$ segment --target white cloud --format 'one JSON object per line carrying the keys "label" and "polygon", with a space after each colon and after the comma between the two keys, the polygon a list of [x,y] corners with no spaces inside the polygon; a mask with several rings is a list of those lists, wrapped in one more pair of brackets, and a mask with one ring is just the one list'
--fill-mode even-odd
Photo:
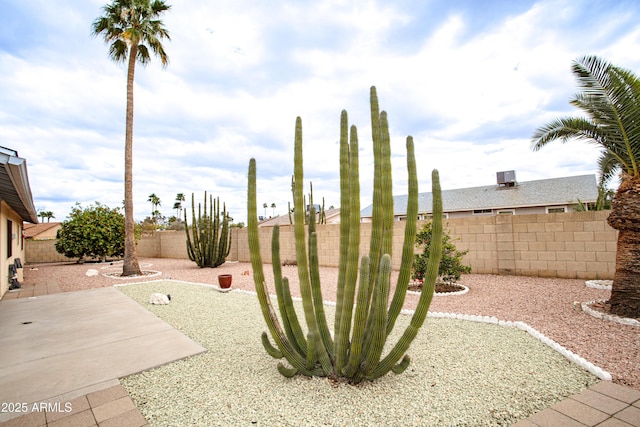
{"label": "white cloud", "polygon": [[[640,11],[635,3],[610,1],[588,5],[585,1],[551,0],[512,5],[474,4],[396,2],[392,5],[372,0],[311,2],[176,1],[164,20],[173,39],[165,44],[171,63],[164,71],[157,60],[136,69],[134,144],[135,210],[139,220],[149,214],[148,194],[160,195],[164,215],[173,215],[173,200],[178,191],[199,198],[205,190],[224,200],[235,219],[245,222],[247,165],[251,156],[258,162],[258,203],[277,203],[276,213],[285,214],[290,195],[295,117],[303,117],[306,186],[312,180],[317,200],[324,196],[328,205],[339,205],[338,148],[340,111],[345,108],[359,132],[363,207],[371,201],[372,164],[369,107],[369,86],[377,86],[381,109],[388,111],[392,136],[395,191],[406,193],[405,138],[410,133],[415,139],[421,191],[429,191],[431,168],[439,168],[444,189],[493,184],[496,171],[514,169],[520,181],[596,172],[597,150],[583,143],[553,144],[534,154],[529,141],[535,128],[558,116],[578,114],[567,102],[576,89],[570,70],[571,61],[584,54],[595,54],[633,70],[640,70],[640,28],[637,24]],[[18,44],[9,32],[0,33],[0,143],[16,150],[27,159],[35,204],[63,220],[75,200],[86,204],[97,200],[114,207],[122,202],[125,88],[125,65],[111,63],[103,40],[90,38],[90,24],[98,15],[104,0],[72,1],[62,6],[25,2],[9,5],[5,20],[18,16],[29,38]]]}

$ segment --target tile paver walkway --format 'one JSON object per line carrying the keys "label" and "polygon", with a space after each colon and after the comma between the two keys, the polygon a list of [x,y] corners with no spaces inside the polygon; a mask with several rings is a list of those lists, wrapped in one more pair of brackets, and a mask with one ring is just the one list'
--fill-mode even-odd
{"label": "tile paver walkway", "polygon": [[60,411],[56,408],[52,411],[42,410],[15,418],[0,424],[3,427],[37,427],[44,426],[59,427],[84,426],[89,427],[93,426],[136,427],[148,426],[146,419],[138,410],[124,388],[120,384],[73,399],[60,406]]}
{"label": "tile paver walkway", "polygon": [[515,424],[518,427],[569,427],[573,426],[580,427],[588,426],[593,427],[640,427],[640,391],[607,381],[603,381],[585,390],[562,401]]}

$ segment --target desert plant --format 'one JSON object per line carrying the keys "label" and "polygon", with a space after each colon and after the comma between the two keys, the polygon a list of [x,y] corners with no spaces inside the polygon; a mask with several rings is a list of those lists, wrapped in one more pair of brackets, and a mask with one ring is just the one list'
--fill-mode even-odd
{"label": "desert plant", "polygon": [[204,196],[204,206],[198,203],[198,215],[196,219],[194,196],[192,192],[192,223],[189,227],[187,220],[187,214],[185,209],[184,217],[187,239],[186,243],[189,259],[195,262],[200,268],[209,267],[216,267],[224,263],[229,253],[231,244],[231,230],[229,226],[229,217],[224,204],[221,213],[219,197],[214,200],[210,194],[209,199],[209,203],[210,209],[207,208],[207,194],[205,191]]}
{"label": "desert plant", "polygon": [[[375,87],[371,87],[370,100],[374,154],[374,183],[372,235],[369,255],[362,256],[359,269],[360,219],[360,195],[357,128],[353,126],[349,129],[346,111],[342,111],[340,127],[340,165],[341,209],[339,274],[333,337],[330,332],[323,306],[319,271],[315,213],[315,208],[311,205],[307,244],[304,223],[305,210],[303,193],[302,124],[300,117],[296,119],[294,158],[294,231],[296,243],[296,261],[304,314],[308,332],[304,335],[291,297],[288,278],[282,276],[279,248],[279,228],[274,226],[272,238],[272,265],[280,316],[276,313],[267,292],[261,257],[257,224],[256,181],[256,159],[250,159],[248,177],[248,225],[250,252],[255,285],[263,315],[275,346],[264,331],[262,341],[267,353],[278,359],[285,358],[291,367],[278,363],[278,371],[288,378],[299,373],[308,376],[326,376],[356,384],[364,380],[373,380],[392,371],[397,374],[403,372],[410,363],[410,357],[405,354],[424,321],[432,298],[440,259],[440,244],[432,244],[431,258],[425,281],[425,287],[410,323],[397,342],[383,358],[382,353],[387,337],[392,330],[403,305],[411,269],[416,225],[416,220],[406,222],[401,267],[393,299],[389,306],[393,212],[393,206],[389,133],[386,112],[379,112]],[[409,183],[408,218],[417,218],[418,190],[413,140],[409,135],[406,142]],[[442,230],[442,205],[438,173],[435,169],[432,174],[434,223],[432,238],[439,243]]]}
{"label": "desert plant", "polygon": [[[468,253],[468,250],[459,251],[456,247],[448,233],[448,230],[443,230],[442,239],[442,254],[440,262],[438,276],[440,281],[446,284],[452,284],[459,280],[462,274],[467,274],[471,272],[471,267],[462,263],[462,257]],[[414,261],[412,271],[412,279],[417,280],[423,280],[427,271],[431,248],[433,227],[431,220],[423,225],[422,229],[417,233],[415,244],[420,251],[414,255]]]}
{"label": "desert plant", "polygon": [[125,219],[119,208],[112,208],[98,202],[85,208],[78,203],[73,207],[68,220],[64,221],[57,233],[55,247],[56,251],[70,258],[78,258],[78,261],[82,261],[84,257],[97,258],[104,260],[108,257],[122,257],[124,253],[124,227]]}

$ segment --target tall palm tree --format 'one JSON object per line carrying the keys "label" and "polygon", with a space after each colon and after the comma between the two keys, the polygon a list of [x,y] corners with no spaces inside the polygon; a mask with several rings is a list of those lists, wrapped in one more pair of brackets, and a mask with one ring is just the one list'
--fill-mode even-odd
{"label": "tall palm tree", "polygon": [[152,210],[151,215],[155,223],[157,223],[158,218],[160,214],[159,210],[157,208],[161,205],[161,201],[159,197],[154,193],[153,193],[148,196],[148,200],[146,200],[152,204]]}
{"label": "tall palm tree", "polygon": [[273,214],[273,217],[275,217],[275,212],[276,204],[274,203],[272,203],[271,206]]}
{"label": "tall palm tree", "polygon": [[612,314],[628,317],[640,318],[640,175],[638,163],[640,159],[640,79],[631,71],[611,64],[595,56],[585,56],[573,62],[572,70],[577,79],[580,90],[570,103],[582,110],[587,117],[570,117],[557,119],[539,128],[533,135],[533,149],[538,150],[551,141],[558,140],[565,142],[573,139],[595,144],[603,149],[598,161],[601,185],[619,175],[621,182],[615,194],[607,221],[612,228],[618,230],[616,265],[611,296],[608,302]]}
{"label": "tall palm tree", "polygon": [[97,18],[92,25],[93,36],[103,35],[105,43],[109,44],[109,57],[115,62],[123,62],[128,61],[125,145],[125,201],[125,251],[122,276],[132,276],[141,274],[136,252],[134,230],[135,224],[133,212],[133,172],[132,168],[133,152],[133,127],[134,101],[133,97],[135,68],[136,62],[146,65],[150,60],[150,50],[159,58],[164,69],[168,63],[168,57],[161,42],[162,39],[170,39],[169,34],[162,21],[158,19],[160,15],[171,8],[162,0],[114,0],[103,7],[104,15]]}

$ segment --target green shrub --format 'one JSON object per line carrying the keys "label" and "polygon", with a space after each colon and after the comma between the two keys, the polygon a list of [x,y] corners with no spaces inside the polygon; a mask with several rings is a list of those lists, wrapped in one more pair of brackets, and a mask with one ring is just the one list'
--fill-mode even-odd
{"label": "green shrub", "polygon": [[[459,280],[462,274],[467,274],[471,272],[471,266],[462,264],[462,257],[468,253],[468,250],[461,251],[457,249],[448,233],[448,230],[444,229],[442,236],[442,255],[438,271],[439,281],[449,284],[452,284]],[[412,278],[415,280],[423,280],[427,269],[430,252],[432,236],[432,223],[431,221],[424,224],[423,228],[416,234],[415,246],[421,251],[414,255],[414,261],[412,269]]]}
{"label": "green shrub", "polygon": [[57,233],[57,240],[55,244],[56,251],[70,258],[77,258],[79,262],[85,257],[93,257],[104,260],[108,257],[122,257],[124,253],[124,217],[119,208],[112,209],[97,202],[95,204],[83,209],[79,202],[74,206],[67,220],[63,222]]}

